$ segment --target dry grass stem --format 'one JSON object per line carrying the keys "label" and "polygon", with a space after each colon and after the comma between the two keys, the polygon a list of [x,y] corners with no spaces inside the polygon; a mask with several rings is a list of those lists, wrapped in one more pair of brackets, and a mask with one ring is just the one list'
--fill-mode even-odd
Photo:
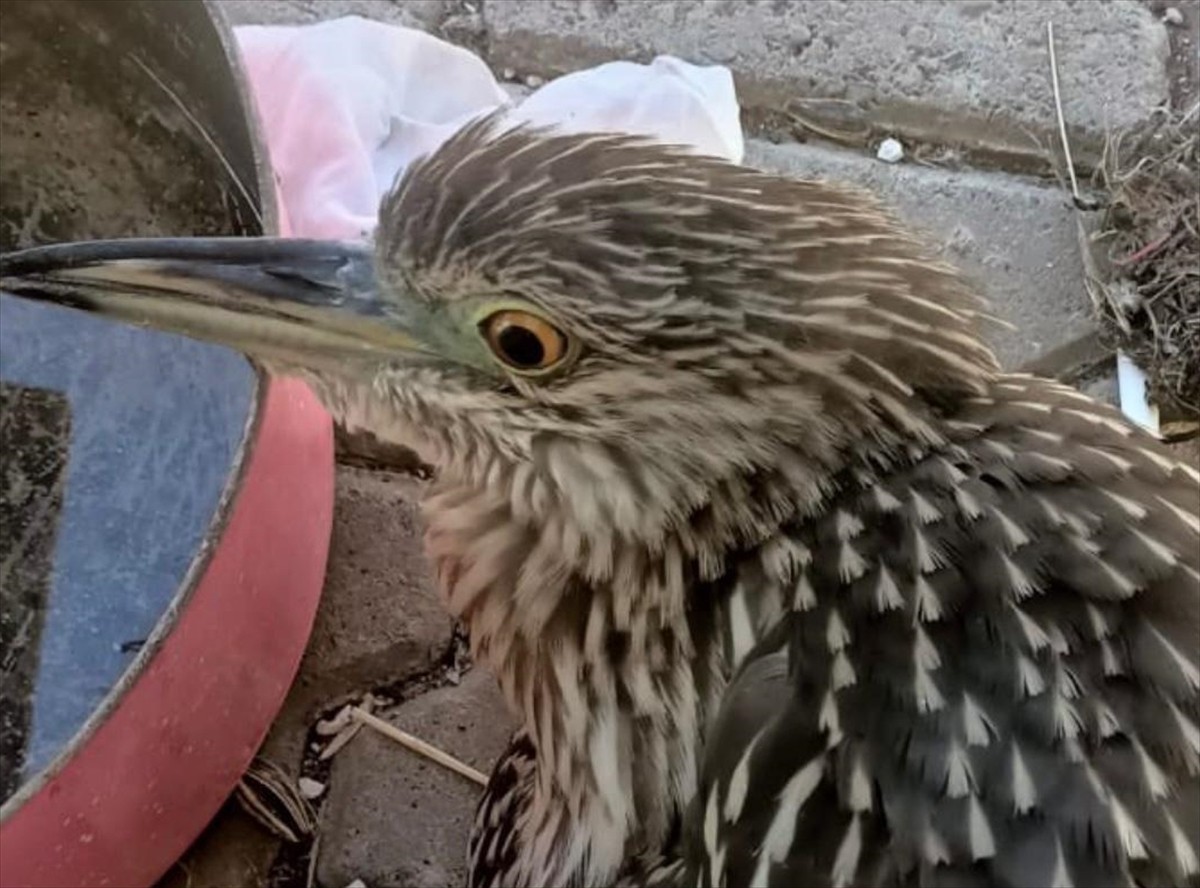
{"label": "dry grass stem", "polygon": [[1182,115],[1160,108],[1146,126],[1109,137],[1095,180],[1096,186],[1108,195],[1107,206],[1099,230],[1089,245],[1111,269],[1110,289],[1119,295],[1107,301],[1100,317],[1110,337],[1117,340],[1149,377],[1151,397],[1171,415],[1188,420],[1200,420],[1200,127],[1195,122],[1199,102]]}
{"label": "dry grass stem", "polygon": [[1047,35],[1052,86],[1059,132],[1068,174],[1070,179],[1072,195],[1077,202],[1080,197],[1078,185],[1066,130],[1062,106],[1053,27],[1053,21],[1047,21]]}
{"label": "dry grass stem", "polygon": [[235,795],[244,810],[268,830],[293,844],[314,833],[316,826],[316,816],[312,807],[299,791],[296,781],[281,768],[269,760],[256,758],[238,783]]}
{"label": "dry grass stem", "polygon": [[[1148,376],[1150,398],[1170,417],[1200,421],[1200,126],[1197,121],[1199,102],[1181,114],[1166,108],[1156,109],[1145,124],[1107,137],[1103,155],[1089,185],[1103,196],[1101,220],[1093,234],[1081,213],[1077,215],[1078,235],[1085,285],[1108,346],[1123,349]],[[1053,25],[1046,23],[1051,81],[1066,171],[1076,208],[1085,209],[1072,159],[1062,107]]]}

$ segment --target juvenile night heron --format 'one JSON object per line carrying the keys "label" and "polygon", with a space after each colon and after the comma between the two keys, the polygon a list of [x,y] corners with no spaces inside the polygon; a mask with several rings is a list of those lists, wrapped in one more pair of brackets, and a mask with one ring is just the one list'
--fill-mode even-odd
{"label": "juvenile night heron", "polygon": [[376,247],[283,240],[150,240],[50,246],[3,257],[2,289],[240,347],[275,371],[306,376],[338,419],[416,448],[439,472],[425,504],[428,551],[449,610],[467,622],[475,654],[493,671],[522,727],[495,770],[477,816],[469,854],[473,885],[1150,885],[1196,883],[1200,824],[1200,475],[1112,410],[1054,381],[1004,373],[976,331],[978,310],[969,288],[863,194],[826,184],[786,180],[628,137],[505,130],[484,118],[409,170],[383,205]]}

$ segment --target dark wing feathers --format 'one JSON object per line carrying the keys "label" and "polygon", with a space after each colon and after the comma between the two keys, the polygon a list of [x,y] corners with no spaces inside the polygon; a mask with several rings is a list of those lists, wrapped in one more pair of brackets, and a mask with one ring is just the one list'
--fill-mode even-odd
{"label": "dark wing feathers", "polygon": [[678,882],[689,885],[950,885],[1073,886],[1197,884],[1200,833],[1200,476],[1111,410],[1057,384],[1027,377],[1003,377],[989,394],[969,401],[946,423],[948,441],[885,470],[863,463],[825,516],[789,529],[789,538],[817,556],[799,567],[797,606],[746,660],[731,685],[706,745],[702,792],[689,816]]}
{"label": "dark wing feathers", "polygon": [[517,833],[520,812],[528,806],[533,784],[532,776],[536,765],[536,750],[528,734],[521,730],[516,732],[507,748],[493,768],[486,791],[478,802],[468,843],[467,862],[471,885],[483,888],[502,883],[504,876],[516,867],[519,837]]}

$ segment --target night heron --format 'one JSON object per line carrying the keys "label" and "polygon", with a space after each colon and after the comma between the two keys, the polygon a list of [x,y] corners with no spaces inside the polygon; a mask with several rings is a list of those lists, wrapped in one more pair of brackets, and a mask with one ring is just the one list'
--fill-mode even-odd
{"label": "night heron", "polygon": [[469,854],[473,885],[950,885],[1081,886],[1196,883],[1200,796],[1200,474],[1109,408],[1055,381],[1005,373],[976,331],[980,308],[961,277],[932,258],[867,195],[827,184],[787,180],[631,137],[501,129],[487,117],[408,170],[383,204],[376,246],[257,239],[116,241],[42,247],[2,258],[3,290],[236,346],[277,372],[304,375],[339,420],[413,447],[438,470],[425,505],[428,553],[448,608],[468,625],[475,655],[492,670],[522,727],[496,768],[477,813]]}

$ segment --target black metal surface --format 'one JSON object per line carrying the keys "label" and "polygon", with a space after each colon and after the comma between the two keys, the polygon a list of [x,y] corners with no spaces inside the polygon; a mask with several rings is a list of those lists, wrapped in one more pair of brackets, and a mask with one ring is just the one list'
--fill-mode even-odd
{"label": "black metal surface", "polygon": [[[0,451],[0,515],[21,526],[0,535],[0,599],[21,625],[29,617],[8,600],[41,604],[29,625],[41,625],[40,636],[0,632],[0,669],[8,662],[25,678],[0,683],[0,709],[15,713],[7,733],[0,723],[0,749],[25,759],[20,775],[5,774],[0,801],[63,753],[144,659],[130,642],[161,632],[220,521],[226,490],[240,463],[245,434],[256,409],[257,373],[241,356],[223,349],[0,295],[0,377],[7,386],[38,390],[69,414],[69,445],[55,477],[58,500],[39,496],[54,509],[33,509],[20,478],[37,474],[48,449],[36,422],[11,423]],[[0,250],[87,238],[274,233],[274,197],[263,210],[260,189],[269,189],[236,66],[231,64],[231,36],[205,3],[188,0],[5,0],[0,5]],[[44,551],[18,550],[19,540],[42,539]]]}
{"label": "black metal surface", "polygon": [[0,497],[0,552],[4,552],[4,563],[0,568],[0,698],[0,798],[5,798],[17,789],[25,761],[39,648],[48,597],[58,517],[62,508],[70,427],[69,402],[60,393],[0,383],[0,452],[4,453],[1,485],[6,494]]}
{"label": "black metal surface", "polygon": [[188,0],[5,0],[0,8],[0,132],[0,250],[85,238],[199,234],[262,234],[256,144],[245,114],[238,80],[226,54],[225,39],[205,4]]}

